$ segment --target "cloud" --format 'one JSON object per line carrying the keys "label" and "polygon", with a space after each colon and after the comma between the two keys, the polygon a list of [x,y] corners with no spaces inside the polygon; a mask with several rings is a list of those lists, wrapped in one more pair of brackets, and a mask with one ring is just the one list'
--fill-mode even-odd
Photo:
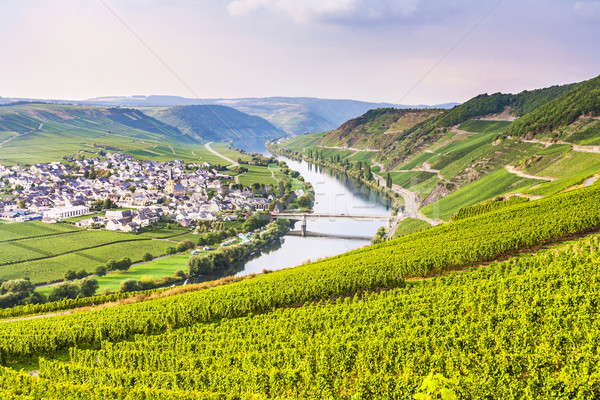
{"label": "cloud", "polygon": [[574,11],[576,16],[585,19],[589,19],[596,20],[600,19],[600,1],[576,1],[574,7]]}
{"label": "cloud", "polygon": [[312,22],[320,22],[342,24],[381,23],[408,19],[417,14],[421,0],[295,0],[234,0],[229,3],[227,7],[228,12],[234,16],[240,16],[252,13],[263,12],[274,12],[285,16],[299,23]]}

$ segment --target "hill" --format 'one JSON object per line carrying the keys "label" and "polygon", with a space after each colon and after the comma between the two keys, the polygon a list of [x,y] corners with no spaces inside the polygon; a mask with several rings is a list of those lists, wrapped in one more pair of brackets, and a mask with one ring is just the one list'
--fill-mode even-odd
{"label": "hill", "polygon": [[562,95],[553,99],[525,116],[508,128],[506,134],[514,136],[526,137],[530,138],[532,137],[549,136],[555,139],[569,138],[569,133],[564,130],[582,117],[587,118],[591,118],[600,116],[600,76],[585,82],[584,82],[577,87]]}
{"label": "hill", "polygon": [[259,140],[263,142],[284,137],[285,133],[262,118],[246,114],[230,107],[218,105],[191,105],[157,109],[145,109],[148,114],[165,123],[176,127],[183,132],[200,140],[213,141],[230,141]]}
{"label": "hill", "polygon": [[452,103],[429,106],[424,105],[412,106],[339,99],[325,99],[302,97],[269,97],[265,98],[203,99],[186,98],[175,96],[152,95],[150,96],[134,96],[126,97],[122,96],[104,97],[96,98],[83,101],[71,101],[71,103],[83,105],[156,108],[196,105],[220,105],[232,107],[242,112],[264,118],[289,135],[296,135],[311,132],[321,132],[333,129],[349,119],[359,116],[370,109],[384,107],[407,108],[449,108],[454,106],[458,103]]}
{"label": "hill", "polygon": [[[462,208],[505,195],[540,196],[558,192],[582,183],[600,173],[600,154],[590,146],[600,144],[600,122],[597,118],[598,87],[599,77],[589,81],[511,94],[483,94],[451,109],[405,110],[382,108],[372,110],[343,124],[338,128],[324,133],[300,136],[272,146],[274,151],[282,151],[292,157],[306,158],[326,166],[344,166],[348,163],[368,165],[378,181],[384,181],[389,173],[397,191],[403,194],[406,203],[415,202],[425,216],[446,220]],[[553,126],[552,118],[569,123],[544,135],[540,130],[542,126]],[[526,126],[536,126],[539,132],[533,141],[533,137]],[[405,188],[414,193],[410,199]]]}
{"label": "hill", "polygon": [[[600,387],[595,380],[595,346],[600,334],[595,328],[600,275],[597,255],[600,245],[597,234],[562,247],[561,242],[600,229],[600,185],[590,187],[479,212],[474,215],[398,239],[295,268],[266,273],[242,280],[230,279],[181,294],[173,290],[133,304],[109,304],[99,309],[0,324],[0,394],[7,398],[201,399],[216,398],[264,399],[304,399],[325,398],[348,399],[435,397],[441,393],[467,398],[512,397],[525,392],[534,398],[599,396]],[[521,252],[544,245],[559,245],[558,249],[543,250],[524,256]],[[509,258],[503,262],[485,263],[500,258]],[[25,373],[35,369],[37,378]]]}
{"label": "hill", "polygon": [[20,102],[0,106],[0,163],[7,165],[19,163],[30,164],[41,162],[61,160],[64,156],[76,156],[79,152],[87,150],[96,151],[100,148],[123,152],[143,158],[167,159],[180,158],[194,158],[190,146],[200,144],[196,138],[182,132],[178,129],[153,118],[138,110],[132,109]]}

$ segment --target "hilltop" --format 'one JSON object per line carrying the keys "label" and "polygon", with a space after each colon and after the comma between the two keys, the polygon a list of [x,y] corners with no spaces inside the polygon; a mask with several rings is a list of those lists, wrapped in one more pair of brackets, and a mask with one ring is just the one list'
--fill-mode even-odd
{"label": "hilltop", "polygon": [[384,179],[388,174],[395,185],[413,192],[416,205],[425,216],[447,220],[462,208],[505,195],[516,194],[533,198],[559,192],[582,183],[600,173],[600,153],[593,146],[600,144],[600,96],[600,77],[588,81],[512,94],[482,94],[450,109],[422,109],[398,110],[391,108],[374,109],[327,132],[300,136],[275,145],[275,150],[279,149],[292,156],[315,159],[322,163],[358,163],[370,166],[372,172]]}

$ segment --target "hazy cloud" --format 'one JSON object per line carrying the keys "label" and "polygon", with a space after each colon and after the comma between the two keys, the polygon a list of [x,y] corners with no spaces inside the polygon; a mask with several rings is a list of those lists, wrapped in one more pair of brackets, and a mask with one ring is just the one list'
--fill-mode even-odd
{"label": "hazy cloud", "polygon": [[395,20],[402,20],[412,17],[418,12],[420,0],[306,0],[302,1],[294,0],[234,0],[228,4],[227,8],[230,15],[239,16],[264,11],[282,14],[298,22],[325,22],[342,24],[365,23],[378,23]]}

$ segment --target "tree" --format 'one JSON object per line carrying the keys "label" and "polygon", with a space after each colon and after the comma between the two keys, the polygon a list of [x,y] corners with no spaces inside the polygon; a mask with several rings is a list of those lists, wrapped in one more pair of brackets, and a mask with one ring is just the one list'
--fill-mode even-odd
{"label": "tree", "polygon": [[101,277],[107,274],[107,270],[106,266],[102,265],[101,265],[96,268],[95,273],[97,276]]}
{"label": "tree", "polygon": [[72,283],[64,283],[54,287],[50,293],[48,298],[50,302],[58,301],[64,299],[74,299],[78,297],[80,293],[80,289],[79,285]]}
{"label": "tree", "polygon": [[90,297],[94,295],[96,291],[99,287],[98,281],[96,279],[92,278],[86,278],[81,281],[80,286],[80,291],[82,296],[86,297]]}
{"label": "tree", "polygon": [[189,272],[190,276],[196,276],[209,273],[214,270],[214,265],[212,261],[213,260],[206,256],[192,256],[188,259],[188,263]]}
{"label": "tree", "polygon": [[64,280],[67,281],[73,280],[77,278],[77,275],[75,271],[71,270],[67,270],[65,273]]}
{"label": "tree", "polygon": [[26,208],[26,201],[24,199],[20,199],[17,203],[17,207],[20,209],[22,209]]}
{"label": "tree", "polygon": [[102,208],[105,209],[109,209],[114,207],[114,204],[110,198],[106,198],[103,202],[102,204]]}
{"label": "tree", "polygon": [[132,263],[130,258],[126,257],[124,257],[118,261],[117,264],[117,269],[124,271],[128,270],[130,267]]}
{"label": "tree", "polygon": [[27,279],[18,279],[14,280],[10,280],[2,283],[0,287],[0,294],[15,293],[22,296],[23,298],[29,296],[35,290],[35,286]]}
{"label": "tree", "polygon": [[167,255],[171,255],[176,253],[177,252],[175,247],[170,246],[165,249],[165,254]]}
{"label": "tree", "polygon": [[117,261],[112,259],[108,261],[107,260],[106,267],[107,271],[112,271],[118,269]]}
{"label": "tree", "polygon": [[140,290],[138,281],[137,281],[133,279],[128,279],[123,281],[122,281],[119,288],[119,291],[123,293],[128,292]]}
{"label": "tree", "polygon": [[79,279],[85,278],[85,277],[89,275],[87,271],[84,269],[80,269],[76,274],[76,278]]}
{"label": "tree", "polygon": [[153,258],[153,256],[148,252],[147,252],[143,254],[142,259],[143,261],[147,262],[152,260]]}
{"label": "tree", "polygon": [[388,188],[392,188],[392,182],[393,184],[392,179],[390,174],[388,171],[386,179],[386,187]]}

